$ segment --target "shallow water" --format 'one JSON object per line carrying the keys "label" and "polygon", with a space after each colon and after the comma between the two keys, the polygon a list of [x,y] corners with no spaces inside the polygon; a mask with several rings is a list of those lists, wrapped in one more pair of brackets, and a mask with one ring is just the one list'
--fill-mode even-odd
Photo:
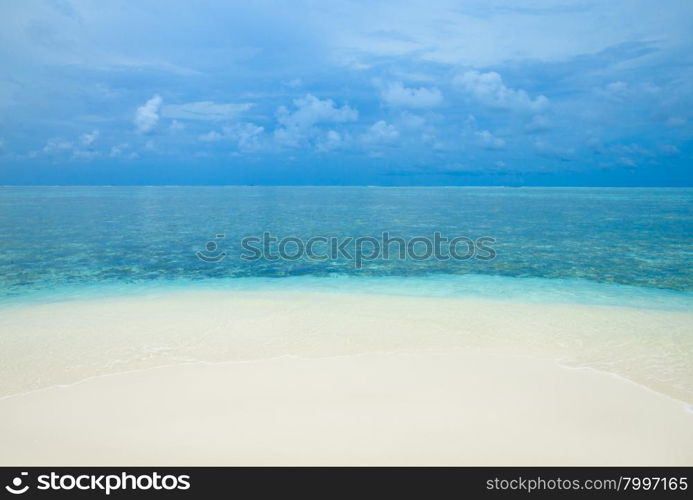
{"label": "shallow water", "polygon": [[[693,189],[635,188],[390,188],[368,187],[1,187],[0,192],[0,295],[4,302],[20,300],[52,300],[62,297],[131,292],[165,286],[280,287],[307,286],[321,288],[448,296],[468,295],[516,300],[601,303],[656,308],[693,309]],[[349,258],[242,261],[241,238],[266,232],[279,237],[379,237],[385,231],[408,240],[417,236],[431,237],[437,231],[447,238],[493,236],[494,260],[379,259],[363,262],[361,269]],[[203,262],[194,253],[209,255],[227,254],[219,263]],[[217,248],[211,253],[204,246],[213,240]]]}

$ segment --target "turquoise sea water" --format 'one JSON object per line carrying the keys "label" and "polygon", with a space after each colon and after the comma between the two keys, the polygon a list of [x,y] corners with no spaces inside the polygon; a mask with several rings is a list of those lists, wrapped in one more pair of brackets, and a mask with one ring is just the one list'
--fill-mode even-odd
{"label": "turquoise sea water", "polygon": [[[0,192],[0,298],[4,303],[133,292],[169,287],[308,288],[331,291],[353,291],[498,298],[514,300],[580,302],[693,310],[693,189],[562,188],[406,188],[352,187],[1,187]],[[437,231],[447,238],[493,236],[494,260],[377,259],[357,268],[350,259],[242,261],[240,239],[267,231],[278,237],[379,237],[385,231],[402,238],[431,237]],[[194,253],[214,255],[224,252],[227,256],[217,263],[203,262]],[[204,245],[214,240],[216,248],[210,253]]]}

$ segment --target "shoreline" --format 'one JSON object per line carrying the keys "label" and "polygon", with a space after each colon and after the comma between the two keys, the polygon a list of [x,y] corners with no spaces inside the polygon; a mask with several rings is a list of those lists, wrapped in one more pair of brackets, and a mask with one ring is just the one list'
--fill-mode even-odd
{"label": "shoreline", "polygon": [[[0,403],[6,400],[39,394],[49,391],[70,389],[81,384],[105,378],[125,376],[135,376],[146,373],[152,370],[167,369],[173,369],[177,367],[201,367],[234,364],[248,364],[286,360],[307,361],[318,359],[323,360],[349,358],[362,356],[383,355],[413,355],[428,351],[408,351],[386,352],[373,351],[354,354],[340,354],[315,358],[308,358],[292,354],[284,354],[269,358],[257,359],[245,359],[230,361],[190,361],[165,364],[147,368],[136,368],[131,370],[95,375],[68,383],[51,385],[22,392],[14,393],[0,396]],[[552,362],[562,370],[582,372],[590,372],[605,376],[612,377],[621,382],[632,385],[651,394],[663,397],[674,403],[680,404],[685,412],[693,413],[693,404],[642,384],[618,374],[587,366],[573,366],[564,364],[560,361],[541,357],[537,358],[523,355],[510,356],[522,360],[536,360],[540,362]],[[446,351],[446,354],[468,354],[458,347],[451,351]],[[441,352],[433,351],[427,354],[442,354]]]}
{"label": "shoreline", "polygon": [[[393,355],[439,354],[448,354],[469,355],[461,348],[455,348],[446,352],[421,350],[417,351],[375,351],[352,354],[339,354],[316,357],[304,357],[293,354],[282,354],[269,358],[247,359],[241,359],[230,361],[217,361],[195,360],[165,364],[144,368],[135,368],[130,370],[99,374],[91,376],[71,382],[51,385],[13,394],[0,395],[0,402],[33,395],[55,390],[67,390],[84,383],[90,383],[99,379],[124,376],[138,376],[138,374],[145,374],[153,370],[168,369],[174,369],[178,367],[197,367],[244,364],[251,364],[261,362],[286,361],[300,361],[340,359],[364,356]],[[521,360],[535,360],[539,362],[552,362],[562,370],[593,373],[613,378],[621,382],[632,385],[651,394],[663,397],[674,403],[680,404],[685,412],[693,413],[693,404],[642,384],[616,373],[602,370],[589,366],[576,366],[565,364],[560,360],[546,357],[535,357],[527,355],[510,355],[506,352],[502,352],[501,355],[508,355],[513,358]],[[493,356],[499,353],[485,352]]]}
{"label": "shoreline", "polygon": [[4,345],[0,355],[0,397],[56,385],[66,385],[99,375],[191,362],[208,361],[212,362],[269,359],[288,354],[308,358],[376,352],[488,348],[497,353],[507,352],[557,360],[568,366],[585,366],[615,374],[688,403],[693,403],[693,312],[577,304],[545,304],[479,299],[280,291],[276,292],[179,291],[168,293],[36,304],[5,310],[0,320],[0,337]]}
{"label": "shoreline", "polygon": [[143,281],[138,283],[110,283],[72,285],[46,290],[36,289],[23,294],[11,294],[0,297],[0,311],[41,305],[73,302],[146,298],[152,296],[171,296],[194,293],[209,294],[321,294],[400,297],[410,297],[426,299],[449,299],[536,304],[617,307],[666,311],[693,312],[693,291],[610,282],[601,282],[585,279],[522,277],[488,274],[444,274],[393,276],[365,275],[314,276],[306,275],[261,277],[257,276],[211,278],[199,280]]}

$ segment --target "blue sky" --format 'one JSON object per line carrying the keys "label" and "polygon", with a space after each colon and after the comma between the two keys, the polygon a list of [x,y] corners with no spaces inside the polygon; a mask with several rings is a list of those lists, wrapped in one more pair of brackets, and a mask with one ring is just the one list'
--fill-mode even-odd
{"label": "blue sky", "polygon": [[3,0],[0,4],[0,184],[199,184],[562,185],[693,185],[693,39],[693,1],[540,1],[263,1],[241,2]]}

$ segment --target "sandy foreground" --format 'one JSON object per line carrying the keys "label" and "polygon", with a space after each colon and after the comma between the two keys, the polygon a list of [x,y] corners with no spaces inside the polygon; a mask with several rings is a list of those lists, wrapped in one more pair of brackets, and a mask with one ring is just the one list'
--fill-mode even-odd
{"label": "sandy foreground", "polygon": [[[0,399],[0,465],[281,465],[285,464],[422,465],[693,465],[693,412],[684,401],[651,389],[664,381],[654,379],[648,388],[631,380],[648,381],[648,370],[628,372],[625,360],[612,365],[623,371],[618,376],[594,369],[565,367],[566,354],[579,349],[575,359],[587,359],[594,348],[603,359],[590,359],[594,367],[625,350],[636,363],[654,345],[660,358],[669,344],[646,341],[648,328],[683,335],[690,331],[690,314],[591,307],[528,305],[420,298],[221,294],[157,296],[40,305],[6,311],[0,323],[4,368],[0,369],[8,396]],[[612,341],[586,348],[596,328],[622,348],[606,353]],[[42,348],[30,348],[30,341],[45,338]],[[671,363],[685,363],[687,354]]]}

